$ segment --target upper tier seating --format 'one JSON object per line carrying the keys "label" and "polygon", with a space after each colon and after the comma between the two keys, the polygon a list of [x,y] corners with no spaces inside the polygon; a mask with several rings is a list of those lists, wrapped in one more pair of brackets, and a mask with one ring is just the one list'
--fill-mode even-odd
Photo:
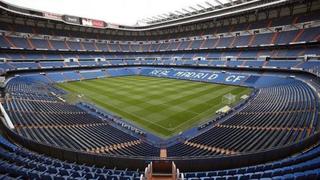
{"label": "upper tier seating", "polygon": [[[261,20],[253,22],[247,23],[242,23],[234,25],[228,25],[216,27],[208,28],[204,30],[196,30],[185,32],[166,33],[166,34],[154,36],[147,36],[143,35],[137,36],[128,36],[124,35],[120,36],[111,36],[112,40],[134,40],[138,41],[151,40],[170,39],[177,38],[190,37],[194,36],[207,35],[236,31],[243,31],[251,29],[256,29],[269,27],[275,26],[279,26],[297,23],[301,23],[311,21],[319,20],[319,11],[314,11],[303,14],[300,14],[292,16],[286,16],[278,18],[273,18],[269,20]],[[86,33],[63,29],[64,30],[56,29],[50,29],[42,27],[33,27],[26,25],[22,25],[7,23],[0,23],[0,29],[10,31],[14,31],[28,33],[33,33],[46,35],[72,37],[79,37],[91,39],[97,38],[97,33],[92,33],[86,32]],[[99,34],[98,37],[102,39],[106,39],[110,38],[110,35],[106,34]]]}
{"label": "upper tier seating", "polygon": [[320,41],[319,30],[320,32],[320,27],[314,27],[305,29],[288,31],[250,35],[244,35],[233,37],[222,37],[213,39],[197,40],[191,40],[178,42],[174,41],[164,42],[159,42],[148,46],[150,47],[139,48],[139,45],[134,44],[114,43],[99,43],[89,42],[54,40],[45,40],[16,37],[2,36],[0,39],[0,47],[8,48],[36,49],[34,48],[44,49],[62,50],[83,51],[95,51],[118,52],[153,52],[164,51],[187,50],[205,48],[209,49],[222,48],[230,48],[248,46],[258,46],[266,44],[273,44],[278,45],[289,44],[293,42],[316,42]]}
{"label": "upper tier seating", "polygon": [[[117,60],[124,58],[120,56],[114,56],[111,58],[117,58],[105,61],[97,62],[92,59],[81,60],[78,62],[67,62],[52,60],[40,60],[39,62],[35,62],[31,60],[26,61],[22,61],[16,60],[13,62],[0,62],[0,66],[1,72],[4,72],[17,69],[41,69],[71,67],[99,67],[111,65],[132,65],[136,64],[147,65],[153,64],[156,65],[160,65],[164,64],[169,65],[179,65],[208,66],[224,66],[229,67],[246,66],[254,68],[261,68],[262,66],[271,68],[275,67],[280,69],[301,68],[306,71],[314,71],[315,73],[320,71],[320,61],[314,60],[305,61],[297,60],[272,60],[268,61],[254,60],[233,60],[229,61],[221,60],[189,60],[195,57],[217,58],[218,54],[210,53],[207,54],[193,53],[188,54],[175,54],[175,56],[182,56],[186,58],[182,60],[177,60],[166,58],[161,59],[163,60],[154,60],[152,56],[149,58],[145,58],[145,60],[133,60],[128,59],[124,60]],[[250,51],[246,52],[234,52],[224,53],[224,55],[230,55],[245,54],[250,56]],[[70,79],[78,79],[81,77],[76,77],[72,75]],[[311,53],[317,50],[310,50]]]}

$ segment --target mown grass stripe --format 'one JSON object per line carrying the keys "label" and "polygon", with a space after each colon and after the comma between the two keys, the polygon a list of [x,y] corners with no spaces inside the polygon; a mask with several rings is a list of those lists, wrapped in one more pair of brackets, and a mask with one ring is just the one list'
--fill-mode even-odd
{"label": "mown grass stripe", "polygon": [[215,111],[225,105],[221,100],[223,95],[230,93],[235,94],[237,100],[244,94],[250,94],[250,89],[241,87],[190,81],[164,78],[137,76],[126,76],[122,77],[116,77],[65,83],[58,86],[71,93],[66,98],[72,101],[78,100],[77,94],[84,94],[83,100],[96,104],[98,106],[116,114],[121,117],[138,125],[149,131],[154,133],[164,138],[167,138],[184,130],[189,128],[214,116]]}

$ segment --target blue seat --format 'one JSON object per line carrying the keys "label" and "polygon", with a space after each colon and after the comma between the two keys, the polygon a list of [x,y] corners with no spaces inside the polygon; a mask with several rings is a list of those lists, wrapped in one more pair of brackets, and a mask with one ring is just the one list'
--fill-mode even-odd
{"label": "blue seat", "polygon": [[264,172],[256,172],[253,174],[251,174],[250,178],[253,179],[258,179],[262,177],[263,173]]}
{"label": "blue seat", "polygon": [[185,178],[191,178],[196,176],[196,174],[194,173],[186,173],[185,176]]}
{"label": "blue seat", "polygon": [[238,172],[235,170],[228,170],[227,173],[227,175],[234,175]]}
{"label": "blue seat", "polygon": [[196,176],[200,178],[203,177],[207,176],[208,175],[204,172],[199,172],[201,173],[197,173]]}
{"label": "blue seat", "polygon": [[47,169],[46,166],[38,164],[35,169],[40,172],[44,172],[48,170]]}
{"label": "blue seat", "polygon": [[40,175],[40,179],[45,180],[51,180],[55,177],[54,176],[48,173],[44,173]]}
{"label": "blue seat", "polygon": [[272,172],[274,171],[270,170],[267,170],[269,171],[264,171],[262,175],[262,178],[268,178],[272,177]]}
{"label": "blue seat", "polygon": [[46,172],[50,174],[57,174],[58,172],[59,171],[55,168],[51,167],[50,166]]}
{"label": "blue seat", "polygon": [[70,177],[66,176],[56,175],[52,178],[54,178],[54,180],[64,180],[69,178],[70,180]]}
{"label": "blue seat", "polygon": [[107,175],[107,180],[119,180],[119,177],[114,175],[109,175],[108,177]]}
{"label": "blue seat", "polygon": [[250,178],[250,176],[248,175],[241,175],[239,179],[240,180],[249,180]]}
{"label": "blue seat", "polygon": [[319,177],[320,179],[319,173],[320,175],[319,170],[309,170],[304,172],[307,179],[314,180],[318,179]]}
{"label": "blue seat", "polygon": [[62,168],[60,169],[59,170],[59,174],[62,176],[69,176],[70,174],[68,170]]}
{"label": "blue seat", "polygon": [[283,177],[281,176],[276,176],[272,177],[272,180],[283,180]]}
{"label": "blue seat", "polygon": [[213,176],[217,176],[218,173],[215,171],[210,171],[212,172],[208,172],[207,175],[207,176],[212,177]]}
{"label": "blue seat", "polygon": [[292,174],[287,174],[282,177],[286,180],[294,180],[294,175]]}
{"label": "blue seat", "polygon": [[227,177],[221,176],[217,177],[216,176],[215,180],[227,180]]}
{"label": "blue seat", "polygon": [[215,180],[215,178],[211,177],[203,177],[199,179],[203,180]]}
{"label": "blue seat", "polygon": [[92,179],[96,177],[95,176],[93,173],[89,173],[89,172],[85,174],[84,177],[84,178],[88,179]]}
{"label": "blue seat", "polygon": [[223,176],[227,175],[227,171],[218,171],[218,175],[217,173],[218,176]]}
{"label": "blue seat", "polygon": [[227,180],[238,180],[238,177],[237,176],[233,176],[229,175],[225,177],[227,177]]}
{"label": "blue seat", "polygon": [[101,180],[105,180],[106,178],[104,174],[96,174],[97,179]]}
{"label": "blue seat", "polygon": [[245,174],[246,173],[246,169],[244,168],[239,168],[241,169],[237,169],[237,174]]}
{"label": "blue seat", "polygon": [[76,178],[78,177],[82,177],[83,176],[79,173],[81,172],[75,171],[69,176]]}
{"label": "blue seat", "polygon": [[31,179],[39,179],[40,178],[40,174],[38,172],[34,171],[30,171],[29,173],[28,171],[28,177]]}
{"label": "blue seat", "polygon": [[122,176],[121,175],[120,180],[133,180],[133,177],[131,176]]}

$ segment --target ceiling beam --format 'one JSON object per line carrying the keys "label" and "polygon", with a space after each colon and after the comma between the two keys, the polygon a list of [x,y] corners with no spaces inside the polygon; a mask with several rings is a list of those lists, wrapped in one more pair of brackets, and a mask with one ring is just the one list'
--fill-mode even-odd
{"label": "ceiling beam", "polygon": [[215,2],[222,6],[224,6],[224,4],[218,0],[215,0]]}
{"label": "ceiling beam", "polygon": [[162,15],[166,17],[166,18],[170,18],[171,17],[167,14],[165,13]]}
{"label": "ceiling beam", "polygon": [[144,19],[139,20],[139,21],[144,22],[148,22],[148,20],[144,18]]}
{"label": "ceiling beam", "polygon": [[205,1],[206,4],[214,8],[215,6],[209,2],[207,1]]}
{"label": "ceiling beam", "polygon": [[156,20],[160,20],[158,17],[154,16],[151,17]]}
{"label": "ceiling beam", "polygon": [[146,19],[149,21],[154,21],[154,19],[153,19],[149,17],[149,18]]}
{"label": "ceiling beam", "polygon": [[199,10],[191,6],[189,6],[189,8],[195,11],[197,11]]}
{"label": "ceiling beam", "polygon": [[169,16],[172,17],[177,16],[177,14],[173,12],[169,12]]}
{"label": "ceiling beam", "polygon": [[174,11],[181,15],[186,15],[178,10]]}
{"label": "ceiling beam", "polygon": [[206,9],[206,8],[199,4],[197,4],[197,6],[204,10]]}
{"label": "ceiling beam", "polygon": [[163,19],[167,18],[161,15],[156,16],[162,19]]}
{"label": "ceiling beam", "polygon": [[188,13],[192,13],[190,11],[184,8],[182,10]]}

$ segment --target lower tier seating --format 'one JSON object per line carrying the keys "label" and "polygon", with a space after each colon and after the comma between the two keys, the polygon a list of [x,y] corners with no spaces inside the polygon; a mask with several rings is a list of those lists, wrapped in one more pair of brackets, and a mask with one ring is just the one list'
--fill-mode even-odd
{"label": "lower tier seating", "polygon": [[0,136],[0,179],[62,179],[94,179],[105,180],[109,179],[116,180],[136,180],[140,179],[141,174],[139,170],[133,171],[122,170],[118,170],[115,168],[99,168],[94,166],[82,165],[74,163],[70,163],[56,159],[46,156],[31,152],[21,147],[15,145],[10,142],[2,136]]}
{"label": "lower tier seating", "polygon": [[27,81],[23,78],[19,78],[9,82],[6,97],[6,102],[4,106],[18,134],[29,139],[63,148],[67,148],[87,152],[106,154],[110,154],[126,156],[159,156],[160,152],[159,148],[154,147],[138,137],[132,136],[110,125],[107,119],[104,120],[92,115],[76,106],[68,104],[60,100],[50,93],[43,90],[44,87],[32,81]]}
{"label": "lower tier seating", "polygon": [[309,86],[301,82],[292,82],[292,83],[270,87],[260,89],[257,95],[248,105],[238,112],[224,121],[214,124],[212,128],[205,132],[193,138],[186,140],[168,148],[168,156],[197,156],[220,155],[240,154],[244,152],[256,152],[260,150],[275,148],[291,144],[300,141],[313,134],[319,131],[320,125],[318,119],[318,110],[315,108],[318,106],[315,95]]}
{"label": "lower tier seating", "polygon": [[234,169],[223,170],[200,172],[193,172],[185,173],[182,175],[185,179],[192,180],[239,180],[258,179],[271,180],[275,179],[280,180],[284,179],[301,180],[315,180],[320,178],[320,145],[307,151],[291,157],[282,160],[269,163],[252,166]]}

